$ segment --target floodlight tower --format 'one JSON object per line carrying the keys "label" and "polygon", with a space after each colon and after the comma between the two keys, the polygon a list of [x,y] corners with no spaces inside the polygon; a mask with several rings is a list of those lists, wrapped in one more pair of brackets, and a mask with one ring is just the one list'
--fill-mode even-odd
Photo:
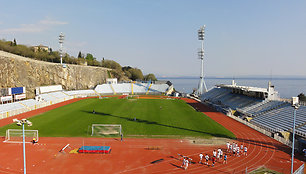
{"label": "floodlight tower", "polygon": [[23,143],[23,154],[24,174],[26,174],[26,160],[25,145],[25,132],[24,134],[25,130],[24,125],[27,124],[28,126],[32,126],[32,124],[29,120],[25,119],[20,120],[16,119],[13,119],[13,123],[14,121],[18,126],[22,126]]}
{"label": "floodlight tower", "polygon": [[60,59],[62,65],[63,48],[64,36],[65,35],[61,32],[59,36],[60,51]]}
{"label": "floodlight tower", "polygon": [[293,123],[292,134],[293,132],[292,139],[292,152],[291,156],[292,154],[291,161],[291,174],[295,173],[294,172],[294,167],[293,169],[294,161],[294,154],[295,144],[294,146],[295,142],[295,129],[296,123],[295,125],[296,121],[296,112],[299,107],[299,98],[297,97],[292,97],[292,107],[294,108],[293,117]]}
{"label": "floodlight tower", "polygon": [[205,28],[206,26],[205,25],[201,27],[198,31],[198,38],[201,42],[201,48],[199,52],[198,50],[198,55],[200,60],[201,58],[201,72],[200,79],[198,87],[197,94],[199,96],[203,94],[205,92],[207,92],[207,88],[204,80],[204,44]]}

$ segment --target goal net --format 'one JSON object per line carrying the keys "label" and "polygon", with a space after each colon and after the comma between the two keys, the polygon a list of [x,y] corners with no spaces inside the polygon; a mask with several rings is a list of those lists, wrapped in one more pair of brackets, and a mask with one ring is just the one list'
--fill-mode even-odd
{"label": "goal net", "polygon": [[91,136],[120,136],[122,132],[122,129],[120,124],[92,124],[92,132]]}
{"label": "goal net", "polygon": [[127,94],[126,99],[139,99],[139,95],[128,95]]}
{"label": "goal net", "polygon": [[[23,134],[21,129],[7,129],[6,132],[5,141],[3,142],[22,143],[23,141]],[[25,140],[25,142],[29,143],[32,142],[33,138],[35,138],[37,142],[39,137],[38,134],[38,130],[24,130]]]}

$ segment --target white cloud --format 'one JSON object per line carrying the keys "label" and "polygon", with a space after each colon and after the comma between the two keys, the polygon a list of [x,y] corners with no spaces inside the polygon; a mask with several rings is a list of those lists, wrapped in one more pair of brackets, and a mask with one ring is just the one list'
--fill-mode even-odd
{"label": "white cloud", "polygon": [[[64,25],[69,23],[61,21],[60,21],[49,19],[51,18],[47,18],[42,20],[41,20],[34,24],[22,24],[18,27],[14,28],[2,29],[0,29],[0,33],[4,33],[8,34],[13,33],[29,33],[42,32],[59,25]],[[1,21],[0,23],[1,25]]]}

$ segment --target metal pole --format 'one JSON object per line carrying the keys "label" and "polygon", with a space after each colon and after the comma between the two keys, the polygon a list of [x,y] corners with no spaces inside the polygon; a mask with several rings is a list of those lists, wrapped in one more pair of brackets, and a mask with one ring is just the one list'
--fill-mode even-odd
{"label": "metal pole", "polygon": [[296,112],[297,108],[294,108],[294,112],[293,125],[293,131],[292,146],[292,157],[291,161],[292,159],[291,164],[291,174],[293,174],[293,170],[294,160],[294,151],[295,137],[295,126],[296,116]]}
{"label": "metal pole", "polygon": [[24,168],[24,174],[26,174],[26,162],[25,147],[25,140],[24,127],[24,123],[22,123],[23,137],[23,154]]}

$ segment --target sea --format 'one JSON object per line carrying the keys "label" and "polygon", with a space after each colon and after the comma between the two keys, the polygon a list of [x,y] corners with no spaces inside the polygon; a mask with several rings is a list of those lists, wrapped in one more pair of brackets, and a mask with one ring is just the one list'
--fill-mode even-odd
{"label": "sea", "polygon": [[[306,94],[306,78],[279,78],[275,79],[263,78],[236,78],[235,81],[237,85],[246,86],[258,87],[262,88],[266,88],[268,87],[268,83],[270,80],[275,87],[275,90],[278,91],[281,98],[288,98],[295,97],[301,93],[302,93]],[[185,93],[192,93],[193,89],[197,89],[200,78],[179,78],[175,77],[177,78],[157,78],[160,80],[167,80],[171,82],[174,86],[175,90]],[[213,87],[218,84],[231,84],[233,79],[234,78],[206,78],[205,81],[207,88],[207,89],[211,89]]]}

